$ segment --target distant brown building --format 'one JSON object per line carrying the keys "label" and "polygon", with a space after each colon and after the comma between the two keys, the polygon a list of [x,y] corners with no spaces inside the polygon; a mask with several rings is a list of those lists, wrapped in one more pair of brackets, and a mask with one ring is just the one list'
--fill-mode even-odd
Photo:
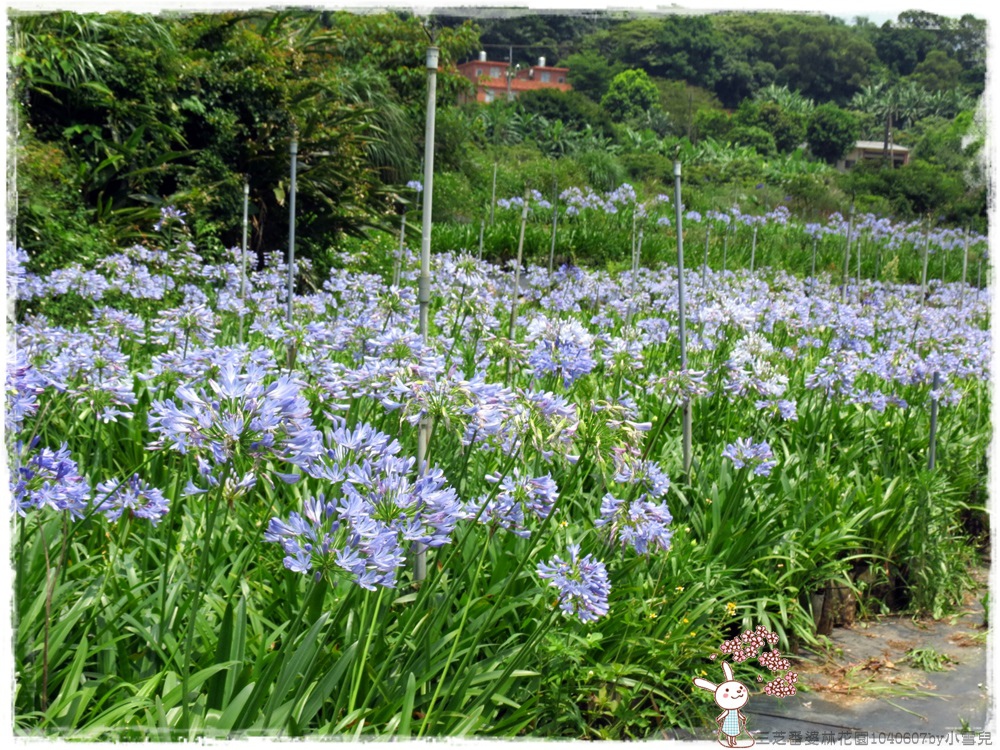
{"label": "distant brown building", "polygon": [[[842,159],[837,162],[836,166],[838,170],[843,171],[849,170],[862,160],[882,160],[885,156],[884,141],[858,141],[853,149]],[[909,163],[909,149],[889,142],[889,154],[893,167],[903,166]]]}
{"label": "distant brown building", "polygon": [[[544,57],[538,58],[538,65],[513,69],[508,62],[487,61],[486,52],[480,52],[477,60],[471,61],[457,65],[458,71],[476,86],[475,101],[482,103],[489,103],[496,100],[514,99],[524,91],[543,89],[572,90],[571,84],[567,84],[568,68],[548,66]],[[463,94],[460,98],[460,103],[471,100],[469,96]]]}

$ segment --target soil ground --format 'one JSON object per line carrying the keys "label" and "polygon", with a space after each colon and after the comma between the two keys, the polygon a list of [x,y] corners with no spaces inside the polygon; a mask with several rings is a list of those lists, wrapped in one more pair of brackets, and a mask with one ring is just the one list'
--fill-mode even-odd
{"label": "soil ground", "polygon": [[[747,727],[758,745],[887,744],[989,745],[1000,742],[995,726],[997,694],[989,661],[992,636],[986,626],[982,598],[987,590],[985,571],[981,590],[968,596],[961,611],[939,620],[901,615],[884,616],[833,629],[829,647],[821,653],[808,653],[790,657],[799,676],[796,695],[782,698],[753,694],[743,711],[748,718]],[[671,731],[663,736],[676,739],[714,739],[714,733]],[[928,658],[922,665],[914,662],[913,650],[921,649]]]}
{"label": "soil ground", "polygon": [[[981,600],[986,589],[968,597],[962,611],[941,620],[903,616],[887,616],[857,623],[849,628],[836,628],[830,637],[832,646],[825,654],[806,655],[792,662],[800,674],[797,695],[785,698],[756,696],[747,704],[748,727],[760,744],[793,744],[796,737],[800,744],[839,741],[846,735],[868,734],[868,744],[902,744],[907,735],[925,739],[951,737],[955,744],[970,744],[967,735],[973,734],[975,745],[995,717],[996,698],[989,661],[990,634],[984,624],[984,610]],[[928,659],[921,664],[914,650],[922,650]]]}

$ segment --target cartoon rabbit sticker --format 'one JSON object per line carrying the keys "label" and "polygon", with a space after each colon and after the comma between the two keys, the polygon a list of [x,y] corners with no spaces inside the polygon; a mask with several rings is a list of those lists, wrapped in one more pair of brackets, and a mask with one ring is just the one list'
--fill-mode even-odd
{"label": "cartoon rabbit sticker", "polygon": [[735,681],[732,667],[723,660],[722,667],[726,681],[718,685],[700,677],[694,679],[695,686],[713,692],[716,702],[724,711],[715,719],[719,727],[719,743],[725,747],[734,748],[743,748],[755,745],[753,737],[737,740],[737,736],[746,730],[747,718],[739,711],[749,700],[749,691],[742,683]]}

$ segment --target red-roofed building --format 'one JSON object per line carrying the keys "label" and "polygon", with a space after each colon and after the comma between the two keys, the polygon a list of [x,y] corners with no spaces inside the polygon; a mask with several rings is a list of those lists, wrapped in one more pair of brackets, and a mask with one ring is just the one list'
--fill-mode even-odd
{"label": "red-roofed building", "polygon": [[[545,57],[539,57],[537,65],[528,67],[516,67],[510,76],[507,71],[513,70],[508,62],[487,61],[485,52],[480,52],[478,59],[457,65],[458,71],[476,86],[475,100],[482,103],[515,98],[524,91],[550,88],[568,92],[573,89],[567,81],[569,68],[547,66]],[[460,97],[460,103],[470,100],[466,94]]]}

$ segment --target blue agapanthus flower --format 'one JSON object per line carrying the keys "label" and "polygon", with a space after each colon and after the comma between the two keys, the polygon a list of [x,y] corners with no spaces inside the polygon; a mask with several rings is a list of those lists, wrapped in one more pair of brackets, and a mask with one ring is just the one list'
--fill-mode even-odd
{"label": "blue agapanthus flower", "polygon": [[734,467],[738,469],[746,467],[752,468],[753,474],[766,477],[777,464],[773,459],[773,454],[767,442],[756,444],[749,438],[739,438],[735,443],[727,445],[722,454],[723,457],[732,460]]}
{"label": "blue agapanthus flower", "polygon": [[550,586],[559,590],[559,606],[565,613],[577,616],[583,622],[595,621],[609,612],[608,598],[610,593],[610,586],[606,568],[603,562],[596,560],[589,554],[581,558],[579,554],[579,545],[568,544],[569,560],[565,561],[558,556],[553,557],[548,563],[542,562],[537,565],[537,572],[539,577],[550,581]]}
{"label": "blue agapanthus flower", "polygon": [[469,519],[478,516],[480,523],[504,528],[521,537],[528,537],[530,533],[525,526],[526,515],[533,514],[540,520],[544,520],[551,512],[558,497],[558,489],[555,482],[550,475],[536,478],[521,475],[515,467],[513,474],[508,476],[488,475],[484,478],[490,483],[500,483],[500,490],[492,499],[489,494],[467,504],[465,514]]}
{"label": "blue agapanthus flower", "polygon": [[301,513],[292,512],[287,521],[272,517],[264,541],[281,543],[286,554],[284,566],[295,572],[314,575],[318,579],[325,573],[348,575],[352,581],[363,588],[394,587],[398,570],[404,565],[406,548],[415,542],[438,548],[450,542],[452,532],[462,516],[461,504],[440,469],[432,468],[413,478],[414,459],[394,455],[401,449],[396,441],[366,425],[350,429],[340,424],[328,437],[329,446],[320,458],[305,467],[311,476],[324,478],[330,485],[330,492],[339,492],[339,499],[320,494],[305,501]]}
{"label": "blue agapanthus flower", "polygon": [[154,231],[161,231],[163,227],[175,222],[181,226],[185,225],[183,218],[187,214],[173,206],[165,206],[160,208],[160,219],[153,226]]}
{"label": "blue agapanthus flower", "polygon": [[169,503],[161,491],[144,483],[136,473],[125,482],[110,480],[101,483],[95,488],[97,496],[103,498],[96,506],[97,510],[104,513],[109,521],[116,521],[128,510],[132,516],[149,520],[154,527],[169,511]]}
{"label": "blue agapanthus flower", "polygon": [[13,361],[9,362],[6,373],[6,393],[5,426],[9,437],[20,431],[24,419],[35,414],[38,408],[38,399],[48,384],[45,379],[28,359],[23,350],[19,350],[14,354]]}
{"label": "blue agapanthus flower", "polygon": [[669,527],[672,517],[665,501],[657,504],[650,501],[648,495],[642,495],[634,501],[626,502],[607,492],[602,500],[600,516],[594,523],[597,528],[607,527],[610,543],[619,542],[623,547],[631,545],[638,554],[649,554],[655,547],[665,551],[669,550],[672,533]]}
{"label": "blue agapanthus flower", "polygon": [[[301,392],[301,383],[284,375],[269,383],[264,382],[265,368],[252,362],[247,364],[244,371],[232,362],[226,362],[220,368],[217,376],[208,380],[209,394],[203,388],[197,391],[189,385],[177,386],[175,400],[156,401],[151,405],[148,418],[149,430],[159,437],[150,447],[154,449],[170,448],[184,454],[191,453],[199,459],[199,473],[209,485],[216,486],[221,467],[232,464],[239,470],[255,469],[268,459],[284,460],[300,467],[310,466],[323,452],[322,436],[312,423],[311,408]],[[234,492],[246,490],[253,483],[252,473],[226,489]]]}
{"label": "blue agapanthus flower", "polygon": [[[80,475],[76,461],[71,458],[65,442],[57,452],[46,447],[35,453],[11,473],[10,482],[14,509],[23,516],[32,508],[40,509],[48,507],[60,512],[67,511],[75,518],[82,518],[88,508],[90,496],[90,484]],[[23,453],[23,445],[19,442],[15,449],[18,456]]]}

